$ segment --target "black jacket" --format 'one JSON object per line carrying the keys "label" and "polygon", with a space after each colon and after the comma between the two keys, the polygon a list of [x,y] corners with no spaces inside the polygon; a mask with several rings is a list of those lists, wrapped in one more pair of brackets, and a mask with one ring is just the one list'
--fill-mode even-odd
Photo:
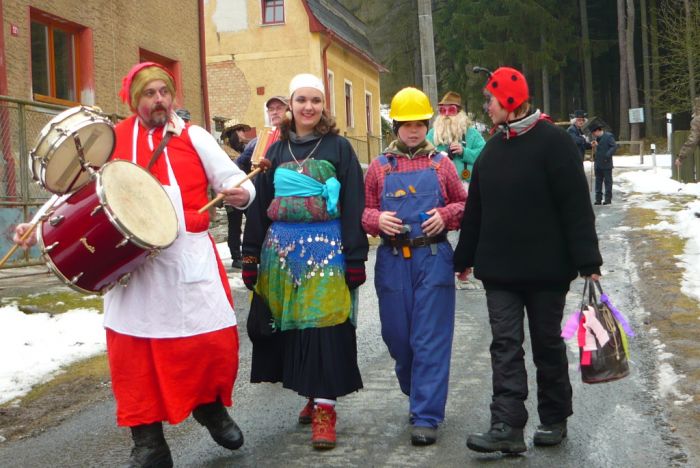
{"label": "black jacket", "polygon": [[571,281],[578,275],[597,274],[602,263],[586,178],[574,143],[565,131],[544,120],[540,120],[532,129],[523,134],[507,139],[498,133],[488,141],[474,167],[458,243],[454,257],[455,271],[459,272],[473,266],[475,276],[483,281],[488,289],[536,289],[567,290]]}
{"label": "black jacket", "polygon": [[617,149],[617,145],[614,137],[611,133],[605,132],[597,139],[598,143],[595,154],[594,168],[600,170],[607,170],[613,168],[613,156]]}

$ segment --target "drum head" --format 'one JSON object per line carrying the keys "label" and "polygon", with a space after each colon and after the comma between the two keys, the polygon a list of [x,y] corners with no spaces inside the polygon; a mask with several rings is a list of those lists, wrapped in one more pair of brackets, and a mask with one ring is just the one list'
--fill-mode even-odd
{"label": "drum head", "polygon": [[112,221],[121,232],[131,237],[136,244],[145,248],[166,248],[175,241],[178,231],[178,222],[177,215],[169,197],[159,182],[143,168],[128,161],[117,160],[105,164],[98,173],[97,192]]}
{"label": "drum head", "polygon": [[39,182],[46,190],[56,194],[65,194],[79,189],[90,181],[91,175],[80,164],[74,136],[78,136],[86,161],[95,168],[101,167],[111,156],[115,143],[115,136],[113,125],[109,120],[86,107],[77,107],[66,110],[54,117],[44,128],[37,139],[35,146],[30,152],[32,160],[30,166],[33,178]]}

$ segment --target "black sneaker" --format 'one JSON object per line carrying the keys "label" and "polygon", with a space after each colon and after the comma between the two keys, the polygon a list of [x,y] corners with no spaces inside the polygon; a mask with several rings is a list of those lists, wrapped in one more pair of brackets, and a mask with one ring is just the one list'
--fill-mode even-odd
{"label": "black sneaker", "polygon": [[238,258],[233,258],[232,261],[231,267],[234,269],[242,269],[242,259]]}
{"label": "black sneaker", "polygon": [[535,432],[533,441],[535,446],[552,446],[560,444],[563,439],[567,437],[567,424],[565,419],[564,421],[550,425],[539,425]]}
{"label": "black sneaker", "polygon": [[595,200],[594,205],[600,205],[602,204],[601,201],[596,201]]}
{"label": "black sneaker", "polygon": [[518,453],[525,452],[527,449],[524,439],[522,428],[513,428],[504,423],[495,423],[487,433],[475,433],[468,436],[467,443],[467,447],[472,450],[484,453],[494,452],[513,453]]}
{"label": "black sneaker", "polygon": [[611,201],[607,201],[603,202],[603,205],[610,205],[611,203]]}
{"label": "black sneaker", "polygon": [[412,445],[417,446],[424,446],[431,445],[435,443],[437,438],[437,429],[432,427],[417,426],[413,426],[411,432],[411,441]]}

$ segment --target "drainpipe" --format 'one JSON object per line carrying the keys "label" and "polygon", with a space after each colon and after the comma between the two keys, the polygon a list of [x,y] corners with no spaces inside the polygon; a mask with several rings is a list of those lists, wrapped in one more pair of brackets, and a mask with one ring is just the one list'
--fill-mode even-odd
{"label": "drainpipe", "polygon": [[[6,129],[0,136],[1,144],[5,166],[4,174],[0,174],[6,185],[6,194],[13,197],[17,196],[16,177],[15,179],[16,169],[13,153],[10,133],[11,125],[9,112],[6,106],[2,106],[0,110],[0,129]],[[7,75],[5,47],[3,2],[0,0],[0,95],[4,96],[8,95]]]}
{"label": "drainpipe", "polygon": [[200,62],[200,73],[202,101],[204,116],[204,121],[205,127],[208,132],[211,132],[210,118],[207,75],[206,62],[205,31],[204,10],[204,0],[199,0],[198,5],[199,27],[199,40]]}
{"label": "drainpipe", "polygon": [[330,113],[330,94],[331,90],[329,90],[328,75],[327,50],[333,42],[334,33],[327,29],[325,31],[327,35],[328,41],[324,47],[322,51],[323,78],[323,80],[325,91],[326,108]]}

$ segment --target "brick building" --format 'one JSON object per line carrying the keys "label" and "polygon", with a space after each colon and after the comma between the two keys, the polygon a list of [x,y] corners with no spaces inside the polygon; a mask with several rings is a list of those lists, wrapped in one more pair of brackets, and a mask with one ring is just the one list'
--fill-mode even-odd
{"label": "brick building", "polygon": [[204,0],[151,0],[147,2],[132,0],[105,1],[101,0],[0,0],[0,233],[0,249],[5,250],[10,244],[12,225],[29,218],[36,207],[49,195],[32,181],[28,169],[28,154],[40,132],[51,118],[65,108],[80,105],[97,106],[105,113],[116,117],[129,115],[130,111],[118,96],[122,78],[135,63],[146,60],[160,62],[174,73],[177,89],[176,106],[190,109],[193,122],[205,125],[209,119],[206,95],[206,77],[203,44],[203,20]]}

